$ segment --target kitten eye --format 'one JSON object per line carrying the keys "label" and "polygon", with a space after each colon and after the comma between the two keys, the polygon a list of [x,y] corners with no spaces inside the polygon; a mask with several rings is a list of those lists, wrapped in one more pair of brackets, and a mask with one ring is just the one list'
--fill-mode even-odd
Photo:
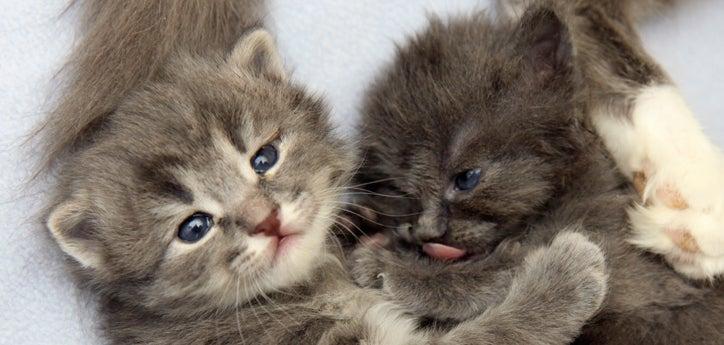
{"label": "kitten eye", "polygon": [[255,172],[260,175],[264,174],[267,171],[275,165],[278,159],[278,153],[276,149],[273,145],[264,145],[258,150],[251,160],[251,165]]}
{"label": "kitten eye", "polygon": [[456,190],[465,191],[470,190],[474,188],[479,184],[481,176],[481,169],[472,169],[459,173],[454,180]]}
{"label": "kitten eye", "polygon": [[213,221],[211,215],[204,213],[196,213],[189,217],[179,226],[178,237],[182,240],[190,243],[197,242],[206,235],[213,225]]}

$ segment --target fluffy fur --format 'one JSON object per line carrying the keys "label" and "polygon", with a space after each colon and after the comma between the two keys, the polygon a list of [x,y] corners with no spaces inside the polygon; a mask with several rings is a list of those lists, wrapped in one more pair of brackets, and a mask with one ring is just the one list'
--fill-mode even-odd
{"label": "fluffy fur", "polygon": [[[604,250],[609,272],[609,294],[600,311],[582,331],[576,342],[590,344],[719,344],[722,339],[723,287],[691,282],[680,276],[657,257],[632,247],[627,209],[638,197],[607,153],[604,144],[593,132],[594,110],[606,105],[625,118],[631,98],[623,97],[665,77],[644,52],[626,17],[615,17],[608,6],[616,2],[573,1],[535,4],[518,20],[493,25],[483,14],[443,21],[434,19],[429,28],[401,48],[395,61],[374,84],[364,109],[363,131],[365,162],[358,180],[369,185],[371,214],[377,215],[372,225],[393,230],[392,251],[359,249],[355,258],[357,281],[366,286],[377,286],[409,309],[440,322],[467,320],[500,302],[500,292],[516,293],[503,284],[521,261],[521,254],[548,242],[566,229],[587,235]],[[468,255],[453,263],[432,260],[419,252],[430,243],[443,244],[464,251]],[[481,182],[468,191],[456,187],[455,180],[462,172],[481,168]],[[542,299],[539,308],[556,309],[564,299]],[[549,325],[530,320],[530,339]]]}
{"label": "fluffy fur", "polygon": [[212,50],[229,52],[243,31],[260,25],[263,8],[263,0],[217,1],[132,1],[95,0],[91,1],[73,1],[72,6],[82,6],[81,38],[64,71],[67,81],[65,94],[40,130],[44,138],[45,162],[50,165],[75,148],[81,147],[89,141],[104,117],[116,109],[126,96],[146,81],[155,77],[178,51],[200,53]]}

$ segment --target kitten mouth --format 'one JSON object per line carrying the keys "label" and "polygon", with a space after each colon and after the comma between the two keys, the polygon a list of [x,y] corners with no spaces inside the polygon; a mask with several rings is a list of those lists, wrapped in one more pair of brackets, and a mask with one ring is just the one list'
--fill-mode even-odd
{"label": "kitten mouth", "polygon": [[269,238],[271,241],[269,247],[273,262],[276,262],[286,255],[297,240],[301,236],[300,232],[293,228],[281,226],[281,223],[278,219],[276,213],[272,213],[269,217],[258,226],[252,236],[257,236]]}
{"label": "kitten mouth", "polygon": [[454,261],[460,259],[466,255],[466,250],[439,243],[428,242],[422,245],[422,251],[429,256],[435,259],[443,261]]}
{"label": "kitten mouth", "polygon": [[277,263],[284,257],[285,257],[298,241],[302,234],[296,232],[292,233],[286,233],[276,232],[272,234],[264,232],[252,235],[256,237],[261,237],[269,239],[269,243],[266,250],[271,259],[271,263]]}
{"label": "kitten mouth", "polygon": [[278,262],[282,258],[287,255],[297,241],[300,236],[297,234],[290,234],[288,235],[284,235],[276,237],[276,247],[274,251],[273,258],[273,262]]}

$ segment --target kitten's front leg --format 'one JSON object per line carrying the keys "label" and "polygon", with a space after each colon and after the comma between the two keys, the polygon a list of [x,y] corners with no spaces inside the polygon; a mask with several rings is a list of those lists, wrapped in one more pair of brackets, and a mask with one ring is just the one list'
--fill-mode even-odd
{"label": "kitten's front leg", "polygon": [[522,344],[558,345],[570,343],[579,333],[584,324],[598,311],[604,299],[607,288],[604,255],[600,248],[581,234],[570,232],[565,232],[558,235],[549,247],[535,250],[525,258],[521,272],[515,276],[507,296],[502,303],[485,311],[482,315],[460,324],[432,344],[438,345],[497,344],[495,345]]}
{"label": "kitten's front leg", "polygon": [[612,114],[603,107],[593,114],[594,124],[623,173],[629,177],[642,198],[642,204],[630,211],[633,234],[631,242],[641,247],[663,255],[677,271],[692,278],[701,279],[710,279],[724,274],[724,157],[719,150],[704,134],[676,87],[668,85],[644,87],[636,97],[628,117],[624,114]]}
{"label": "kitten's front leg", "polygon": [[378,246],[361,246],[352,255],[352,272],[358,284],[369,287],[381,288],[391,299],[414,315],[430,317],[440,320],[465,320],[480,314],[489,307],[502,301],[510,285],[516,264],[520,259],[522,250],[516,241],[503,242],[494,252],[484,259],[454,263],[445,263],[421,257],[414,253],[393,252]]}

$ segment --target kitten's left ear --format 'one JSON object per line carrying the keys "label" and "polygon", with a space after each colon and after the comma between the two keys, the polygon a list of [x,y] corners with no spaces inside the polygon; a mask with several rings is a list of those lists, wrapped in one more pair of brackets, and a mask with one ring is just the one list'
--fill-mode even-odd
{"label": "kitten's left ear", "polygon": [[86,199],[80,196],[73,196],[63,201],[52,209],[50,213],[46,224],[51,234],[63,251],[74,259],[82,266],[86,268],[100,269],[104,263],[102,246],[96,235],[96,230],[89,215],[88,204]]}
{"label": "kitten's left ear", "polygon": [[262,29],[258,29],[243,37],[235,46],[232,51],[229,58],[229,62],[242,69],[259,76],[267,76],[284,81],[287,79],[282,60],[275,45],[273,37],[266,31]]}
{"label": "kitten's left ear", "polygon": [[533,7],[525,12],[518,25],[518,35],[523,38],[520,42],[522,51],[527,60],[528,65],[539,81],[545,81],[555,76],[569,72],[573,62],[573,48],[568,28],[561,18],[552,9],[544,7]]}

